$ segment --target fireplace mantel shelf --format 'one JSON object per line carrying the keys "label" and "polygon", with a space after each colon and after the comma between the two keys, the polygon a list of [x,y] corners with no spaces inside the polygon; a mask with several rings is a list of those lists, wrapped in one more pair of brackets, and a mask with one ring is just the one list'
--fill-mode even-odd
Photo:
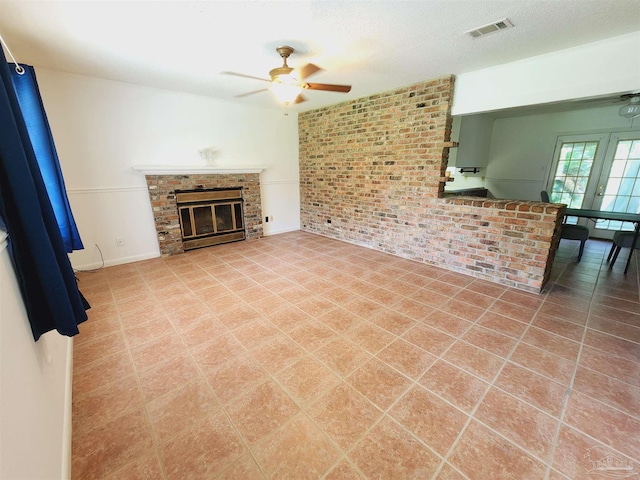
{"label": "fireplace mantel shelf", "polygon": [[186,166],[182,165],[136,165],[131,168],[147,175],[179,175],[202,174],[241,174],[260,173],[266,168],[263,166],[242,166],[238,167],[232,166],[217,166],[195,165]]}

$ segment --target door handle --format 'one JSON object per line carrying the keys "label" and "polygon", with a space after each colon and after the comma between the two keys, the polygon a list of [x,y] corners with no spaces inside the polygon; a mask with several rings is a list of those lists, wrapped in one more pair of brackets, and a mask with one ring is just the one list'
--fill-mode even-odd
{"label": "door handle", "polygon": [[603,196],[604,194],[602,192],[598,192],[597,195],[598,196]]}

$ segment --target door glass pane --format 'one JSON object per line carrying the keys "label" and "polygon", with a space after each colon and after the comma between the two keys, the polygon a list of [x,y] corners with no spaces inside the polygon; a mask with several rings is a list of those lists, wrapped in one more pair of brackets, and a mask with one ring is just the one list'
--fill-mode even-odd
{"label": "door glass pane", "polygon": [[590,142],[585,144],[585,150],[583,155],[583,159],[587,160],[588,159],[593,160],[595,157],[596,152],[597,148],[597,143],[595,142]]}
{"label": "door glass pane", "polygon": [[620,141],[622,142],[618,142],[614,159],[621,159],[626,160],[629,156],[631,146],[631,142],[629,141]]}
{"label": "door glass pane", "polygon": [[[628,162],[627,160],[626,168],[624,174],[625,177],[637,177],[640,170],[640,160],[629,160]],[[636,143],[640,144],[640,141]]]}
{"label": "door glass pane", "polygon": [[586,190],[598,145],[598,142],[566,142],[561,145],[558,165],[555,174],[550,197],[551,202],[556,203],[563,203],[567,204],[569,208],[581,208]]}
{"label": "door glass pane", "polygon": [[[640,213],[640,161],[637,157],[640,153],[640,138],[631,140],[620,140],[617,144],[614,159],[605,190],[601,210],[634,213]],[[598,229],[619,230],[632,230],[633,226],[628,223],[624,223],[608,221],[602,221],[598,223]]]}

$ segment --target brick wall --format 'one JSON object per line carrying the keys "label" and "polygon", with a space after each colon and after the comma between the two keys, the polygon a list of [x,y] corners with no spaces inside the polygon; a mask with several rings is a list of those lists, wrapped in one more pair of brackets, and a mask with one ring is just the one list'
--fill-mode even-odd
{"label": "brick wall", "polygon": [[245,230],[247,239],[257,239],[262,237],[261,204],[259,174],[197,174],[193,175],[145,175],[149,192],[161,255],[168,255],[184,252],[182,242],[180,226],[175,196],[175,190],[187,190],[201,187],[206,189],[215,188],[242,187],[244,202]]}
{"label": "brick wall", "polygon": [[451,127],[450,109],[454,83],[453,77],[446,77],[299,114],[301,221],[303,230],[328,236],[530,291],[539,291],[547,280],[558,239],[554,234],[562,217],[557,206],[515,201],[488,202],[465,198],[438,198],[445,187],[440,181],[446,167]]}

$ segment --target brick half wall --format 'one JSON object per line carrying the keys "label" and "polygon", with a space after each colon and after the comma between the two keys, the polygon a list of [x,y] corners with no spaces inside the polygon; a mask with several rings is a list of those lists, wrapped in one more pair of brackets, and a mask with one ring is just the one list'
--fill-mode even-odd
{"label": "brick half wall", "polygon": [[192,175],[145,175],[149,193],[160,251],[161,255],[170,255],[184,252],[175,194],[175,190],[191,190],[197,187],[206,189],[242,187],[244,202],[244,213],[246,240],[257,239],[263,237],[262,214],[259,174],[196,174]]}
{"label": "brick half wall", "polygon": [[540,292],[548,280],[560,237],[559,233],[566,206],[526,201],[504,200],[489,200],[470,197],[450,197],[436,200],[423,217],[424,246],[419,258],[425,262],[505,285],[536,293]]}
{"label": "brick half wall", "polygon": [[557,206],[524,201],[491,201],[475,198],[440,198],[445,185],[441,181],[447,165],[452,120],[450,112],[455,78],[450,76],[299,114],[301,221],[302,230],[343,240],[528,291],[539,292],[548,279],[559,238],[559,228],[563,212]]}

